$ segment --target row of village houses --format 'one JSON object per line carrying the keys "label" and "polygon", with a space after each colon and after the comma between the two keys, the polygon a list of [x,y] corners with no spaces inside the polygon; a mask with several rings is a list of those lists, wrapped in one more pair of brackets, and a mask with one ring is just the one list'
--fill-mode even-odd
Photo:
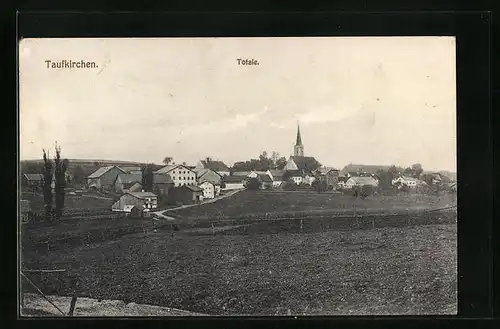
{"label": "row of village houses", "polygon": [[[313,167],[315,161],[314,157],[298,156],[291,156],[283,170],[251,171],[232,172],[222,161],[199,161],[196,166],[180,165],[166,165],[153,173],[153,192],[145,192],[142,183],[142,173],[140,167],[129,167],[105,166],[98,169],[87,177],[86,182],[87,187],[102,190],[113,191],[121,195],[120,199],[112,206],[113,210],[122,211],[134,206],[153,209],[158,207],[158,198],[175,203],[187,204],[217,197],[223,191],[243,189],[248,178],[258,178],[263,189],[280,187],[285,180],[291,180],[296,184],[311,184],[315,180],[324,181],[331,189],[351,189],[356,186],[369,185],[376,187],[379,183],[376,175],[362,172],[349,172],[344,175],[337,169],[329,167],[324,167],[314,170],[307,169]],[[426,183],[416,178],[400,175],[392,181],[393,185],[415,187]],[[43,175],[31,174],[25,174],[24,177],[28,185],[32,185],[43,180]],[[442,179],[437,173],[434,178],[437,182]]]}

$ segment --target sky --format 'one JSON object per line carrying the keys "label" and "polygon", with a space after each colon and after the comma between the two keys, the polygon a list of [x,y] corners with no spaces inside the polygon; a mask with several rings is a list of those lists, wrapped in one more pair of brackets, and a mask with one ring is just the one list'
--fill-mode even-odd
{"label": "sky", "polygon": [[[305,38],[175,38],[119,39],[23,39],[19,45],[19,144],[21,160],[41,158],[42,148],[51,149],[56,143],[61,146],[63,157],[71,159],[102,159],[160,163],[168,155],[176,162],[194,163],[208,156],[231,165],[236,161],[257,158],[262,151],[275,151],[288,158],[292,154],[299,122],[306,156],[313,156],[324,165],[341,168],[350,163],[360,164],[408,166],[420,162],[425,170],[456,170],[456,86],[455,39],[450,37],[309,37]],[[47,62],[64,60],[95,62],[96,68],[47,68]],[[258,60],[259,65],[238,65],[237,58]]]}

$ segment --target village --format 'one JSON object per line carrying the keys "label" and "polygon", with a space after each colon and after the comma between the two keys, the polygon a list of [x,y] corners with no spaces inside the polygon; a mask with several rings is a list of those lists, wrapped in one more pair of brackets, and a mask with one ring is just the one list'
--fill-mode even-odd
{"label": "village", "polygon": [[[297,132],[293,154],[278,170],[271,160],[266,170],[254,170],[240,171],[228,166],[222,161],[205,158],[194,165],[182,164],[171,164],[172,158],[167,158],[164,166],[152,165],[143,166],[117,165],[99,165],[85,179],[79,188],[71,188],[74,178],[70,172],[66,172],[67,184],[67,194],[77,196],[87,192],[116,199],[110,209],[114,212],[119,212],[136,217],[148,217],[152,214],[161,214],[161,210],[215,201],[245,189],[261,189],[271,191],[308,191],[350,194],[363,197],[389,190],[410,193],[429,193],[441,191],[456,192],[456,181],[438,172],[424,173],[419,164],[405,169],[392,166],[348,165],[342,170],[321,165],[314,157],[304,155],[304,148],[299,126]],[[43,173],[23,173],[22,182],[24,190],[36,192],[43,188]],[[55,178],[51,184],[53,189],[55,185]]]}

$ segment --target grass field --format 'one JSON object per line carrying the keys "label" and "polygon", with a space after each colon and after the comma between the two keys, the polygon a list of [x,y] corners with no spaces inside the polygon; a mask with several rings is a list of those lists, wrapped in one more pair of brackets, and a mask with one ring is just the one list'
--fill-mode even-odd
{"label": "grass field", "polygon": [[[110,211],[113,201],[105,198],[89,195],[79,196],[65,195],[65,207],[68,211],[77,210],[96,210],[109,209]],[[39,193],[22,193],[21,199],[26,200],[30,202],[31,209],[36,212],[43,212],[43,207],[44,203],[43,194]]]}
{"label": "grass field", "polygon": [[327,213],[342,210],[353,211],[354,207],[358,210],[371,209],[395,210],[436,208],[456,204],[456,196],[450,194],[438,196],[404,194],[393,196],[371,196],[365,199],[330,193],[317,193],[312,191],[302,192],[273,192],[244,190],[232,196],[210,204],[206,204],[195,207],[165,212],[166,215],[181,219],[196,218],[207,218],[212,219],[219,218],[244,217],[250,214],[253,216],[272,217],[279,214],[310,213]]}
{"label": "grass field", "polygon": [[[245,314],[262,315],[310,314],[434,314],[453,313],[456,309],[456,224],[440,225],[333,230],[332,226],[325,225],[313,220],[307,221],[301,234],[296,221],[264,221],[231,228],[214,234],[203,226],[181,227],[181,231],[173,231],[168,224],[163,223],[156,234],[148,224],[145,233],[140,226],[145,223],[125,221],[112,222],[101,221],[69,221],[52,227],[32,225],[23,230],[23,235],[41,238],[44,234],[55,239],[66,234],[83,237],[92,231],[96,238],[49,250],[26,243],[22,258],[24,268],[66,268],[71,276],[80,275],[80,294],[85,297],[166,306],[213,315]],[[68,295],[72,292],[68,284],[59,284],[54,279],[32,278],[47,294]],[[110,229],[110,225],[116,228],[114,232],[99,238],[102,229]],[[136,230],[123,236],[126,224]]]}

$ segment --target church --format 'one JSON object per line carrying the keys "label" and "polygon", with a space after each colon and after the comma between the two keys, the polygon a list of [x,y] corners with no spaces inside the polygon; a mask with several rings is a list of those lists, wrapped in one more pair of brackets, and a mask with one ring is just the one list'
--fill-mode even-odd
{"label": "church", "polygon": [[304,154],[304,146],[302,141],[299,124],[297,130],[296,142],[294,146],[294,155],[290,156],[284,169],[297,185],[303,182],[307,184],[311,184],[314,179],[314,173],[321,165],[314,157],[306,156]]}

